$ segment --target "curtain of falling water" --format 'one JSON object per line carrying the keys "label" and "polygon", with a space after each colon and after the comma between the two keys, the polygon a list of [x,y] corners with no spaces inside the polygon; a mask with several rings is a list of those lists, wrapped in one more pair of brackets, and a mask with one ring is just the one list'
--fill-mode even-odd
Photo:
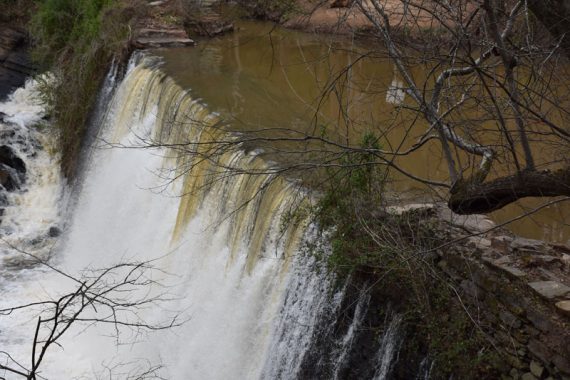
{"label": "curtain of falling water", "polygon": [[[137,330],[121,329],[119,338],[113,326],[76,324],[47,355],[41,375],[49,379],[94,378],[100,377],[127,378],[154,366],[160,366],[157,373],[169,379],[298,379],[301,364],[322,316],[339,306],[343,290],[333,291],[332,279],[313,257],[302,252],[301,240],[311,237],[311,227],[304,223],[282,229],[281,217],[292,205],[297,191],[285,180],[267,175],[212,175],[218,166],[260,171],[268,165],[254,154],[232,151],[215,156],[216,164],[165,146],[148,147],[148,142],[185,146],[197,151],[223,137],[213,126],[219,118],[163,74],[151,58],[143,58],[132,65],[107,105],[99,108],[103,127],[86,167],[76,203],[66,224],[64,233],[53,246],[57,246],[56,265],[68,273],[79,276],[83,269],[108,267],[121,262],[151,260],[159,270],[153,276],[147,296],[166,295],[168,301],[141,307],[136,316],[149,323],[162,323],[177,314],[185,323],[175,328],[142,334]],[[20,271],[3,285],[0,307],[52,298],[70,291],[76,284],[41,266]],[[22,363],[28,364],[37,313],[37,309],[0,317],[0,347]],[[42,197],[42,192],[54,184],[31,181],[27,193],[36,202],[50,202],[63,208],[62,201]],[[344,358],[343,347],[350,348],[352,336],[348,331],[337,354],[339,364]],[[379,378],[384,378],[389,344],[383,346]],[[356,329],[366,305],[363,300],[353,323]],[[42,171],[53,171],[58,162],[54,155]],[[58,178],[54,191],[56,195],[63,192]],[[10,254],[18,257],[18,251],[11,249]],[[18,222],[17,212],[11,220]],[[11,380],[10,374],[0,373]]]}

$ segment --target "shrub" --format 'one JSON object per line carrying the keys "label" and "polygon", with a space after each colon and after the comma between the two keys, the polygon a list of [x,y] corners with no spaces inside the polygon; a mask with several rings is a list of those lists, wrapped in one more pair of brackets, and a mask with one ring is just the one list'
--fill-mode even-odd
{"label": "shrub", "polygon": [[68,178],[73,176],[89,116],[95,101],[101,82],[112,60],[127,57],[131,26],[146,8],[143,3],[113,0],[44,0],[39,2],[37,11],[31,20],[30,27],[34,41],[33,58],[44,69],[52,72],[54,79],[43,83],[42,92],[50,111],[60,143],[63,171]]}

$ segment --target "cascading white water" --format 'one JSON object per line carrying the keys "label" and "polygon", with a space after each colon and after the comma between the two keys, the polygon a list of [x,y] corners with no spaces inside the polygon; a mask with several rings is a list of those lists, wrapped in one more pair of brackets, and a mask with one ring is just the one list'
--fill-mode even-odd
{"label": "cascading white water", "polygon": [[[206,126],[216,118],[158,70],[148,66],[148,59],[131,70],[116,91],[105,116],[100,148],[94,151],[72,216],[66,227],[55,262],[65,272],[78,277],[85,268],[101,268],[132,260],[152,260],[160,270],[153,279],[165,287],[151,286],[149,295],[162,293],[166,288],[169,301],[152,307],[140,307],[139,317],[146,322],[159,324],[175,314],[187,319],[182,326],[134,337],[128,329],[116,340],[114,326],[77,324],[51,349],[42,365],[42,376],[52,379],[93,378],[108,372],[119,378],[129,371],[156,365],[164,366],[157,372],[166,378],[231,379],[271,378],[281,340],[277,335],[284,321],[279,318],[288,285],[292,281],[306,292],[300,305],[287,305],[288,313],[296,313],[301,322],[311,323],[311,317],[303,314],[311,310],[329,284],[322,275],[311,273],[310,257],[295,254],[304,230],[303,224],[280,232],[280,215],[289,206],[291,190],[286,182],[263,176],[252,178],[235,176],[205,187],[196,187],[207,168],[197,166],[191,174],[173,180],[185,158],[174,159],[168,149],[126,149],[144,138],[167,136],[169,142],[180,138],[202,140],[206,136],[195,124],[174,130],[172,125],[198,119]],[[41,266],[26,271],[26,275],[3,286],[0,308],[53,298],[70,291],[76,284]],[[0,318],[0,340],[2,349],[23,365],[29,364],[37,309],[11,313]],[[24,196],[32,199],[13,208],[37,213],[41,208],[26,206],[34,202],[61,210],[61,185],[55,157],[35,159],[43,164],[31,175],[35,178],[50,177],[54,183],[30,183]],[[266,165],[254,155],[235,152],[219,158],[246,167]],[[307,345],[297,343],[309,335],[289,337],[288,355],[299,359]],[[259,187],[266,189],[255,200],[246,202]],[[34,123],[43,113],[38,108],[27,123]],[[7,219],[25,223],[31,218],[21,215]],[[104,149],[109,142],[126,148]],[[244,206],[228,217],[228,213],[239,206]],[[42,224],[56,223],[43,217]],[[2,357],[4,365],[11,361]],[[8,372],[0,375],[12,378]]]}
{"label": "cascading white water", "polygon": [[[153,59],[134,57],[122,82],[114,86],[115,70],[108,75],[94,121],[103,123],[94,149],[90,151],[71,211],[66,212],[68,196],[58,169],[58,156],[49,150],[50,140],[33,127],[43,117],[43,108],[33,101],[34,85],[32,81],[0,107],[15,124],[2,126],[31,137],[24,141],[39,141],[44,148],[31,155],[19,150],[29,169],[29,180],[21,191],[13,193],[2,224],[4,257],[22,261],[29,252],[44,259],[52,254],[49,263],[77,278],[125,262],[151,262],[154,268],[144,273],[144,288],[127,293],[133,300],[157,300],[137,306],[136,313],[119,309],[117,316],[121,321],[159,326],[175,321],[175,327],[156,331],[105,323],[77,322],[51,347],[41,365],[41,376],[48,379],[97,378],[240,379],[302,379],[303,368],[323,323],[337,323],[329,317],[339,314],[346,288],[335,289],[334,280],[314,257],[301,251],[301,241],[315,233],[306,222],[283,227],[281,215],[295,202],[293,186],[283,179],[266,175],[212,175],[220,166],[262,171],[268,165],[254,153],[231,150],[215,157],[217,165],[196,155],[180,154],[186,145],[198,151],[221,136],[212,127],[219,119],[158,69]],[[75,290],[79,284],[41,264],[7,267],[4,260],[0,274],[0,309],[57,298]],[[16,366],[16,361],[29,368],[37,318],[44,305],[0,315],[0,365]],[[369,297],[363,293],[356,303],[353,321],[328,354],[335,379],[347,362],[348,354],[368,307]],[[391,360],[397,350],[394,321],[379,344],[377,378],[387,378]],[[105,310],[89,309],[86,318],[112,319]],[[65,229],[59,239],[46,233],[53,225]],[[19,379],[17,375],[0,370],[0,378]],[[145,145],[159,140],[160,146]]]}
{"label": "cascading white water", "polygon": [[16,248],[43,257],[48,256],[55,241],[48,231],[58,231],[61,217],[60,205],[64,202],[63,181],[58,168],[58,156],[52,152],[55,141],[48,135],[40,130],[42,119],[45,113],[37,89],[38,83],[34,80],[29,80],[23,88],[17,90],[4,102],[0,104],[0,113],[4,114],[4,122],[0,121],[0,145],[10,148],[16,156],[25,162],[26,170],[25,182],[15,191],[7,192],[0,190],[0,196],[5,197],[5,205],[0,221],[0,281],[17,274],[11,268],[26,266],[30,259],[14,248]]}
{"label": "cascading white water", "polygon": [[389,378],[390,372],[394,362],[394,358],[397,354],[399,344],[401,343],[399,337],[399,330],[401,322],[401,316],[394,316],[388,324],[386,330],[380,340],[380,346],[377,355],[376,371],[374,376],[374,380],[385,380]]}

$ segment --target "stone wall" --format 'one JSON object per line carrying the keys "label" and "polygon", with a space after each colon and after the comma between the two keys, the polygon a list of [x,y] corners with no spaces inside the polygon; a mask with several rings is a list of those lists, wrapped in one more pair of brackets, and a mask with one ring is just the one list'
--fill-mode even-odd
{"label": "stone wall", "polygon": [[[383,372],[390,380],[433,379],[570,380],[570,247],[517,237],[496,227],[493,222],[483,216],[462,216],[454,214],[443,205],[417,205],[389,207],[388,212],[401,216],[404,225],[416,230],[417,222],[431,225],[430,229],[437,238],[438,249],[414,250],[409,259],[411,271],[407,271],[400,254],[391,262],[388,253],[378,265],[357,267],[347,278],[340,276],[338,280],[339,293],[332,292],[325,304],[331,306],[313,322],[316,327],[300,367],[300,378],[309,379],[325,378],[360,379],[376,378],[381,364],[388,364]],[[379,359],[383,355],[384,346],[393,346],[392,357],[380,364]],[[388,343],[386,337],[394,322],[399,320],[397,332]],[[417,257],[420,265],[413,265]]]}
{"label": "stone wall", "polygon": [[463,248],[439,251],[438,267],[458,285],[466,303],[470,304],[472,310],[478,310],[478,314],[472,316],[481,327],[488,333],[498,349],[503,352],[510,368],[503,379],[570,379],[570,287],[568,283],[570,271],[570,248],[563,245],[551,245],[543,242],[496,233],[492,236],[479,236],[466,239]]}

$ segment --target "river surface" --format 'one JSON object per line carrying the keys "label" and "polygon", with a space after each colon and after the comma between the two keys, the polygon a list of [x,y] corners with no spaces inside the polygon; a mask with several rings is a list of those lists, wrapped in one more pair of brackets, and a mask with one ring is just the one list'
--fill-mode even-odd
{"label": "river surface", "polygon": [[[390,60],[369,41],[355,41],[345,37],[322,36],[279,28],[272,24],[257,22],[239,22],[237,32],[213,39],[200,41],[196,47],[156,51],[165,61],[163,69],[181,85],[202,101],[213,111],[218,112],[238,131],[272,130],[273,136],[279,136],[282,129],[294,129],[308,135],[324,135],[338,142],[357,145],[367,131],[383,137],[381,145],[392,148],[409,146],[425,128],[425,122],[416,119],[415,115],[398,110],[396,106],[408,100],[401,88],[403,84]],[[523,219],[509,224],[511,231],[525,237],[565,242],[570,238],[568,219],[570,207],[563,204],[550,206]],[[446,163],[442,161],[439,145],[435,143],[396,161],[402,168],[417,176],[439,180],[447,179]],[[397,199],[404,201],[440,201],[445,199],[446,191],[434,191],[392,170],[390,189]],[[545,199],[524,199],[490,215],[496,223],[504,223],[543,204]],[[426,75],[425,68],[419,67],[412,72],[419,78]],[[535,153],[540,157],[547,157],[548,149],[539,148]],[[418,124],[409,132],[402,125]]]}

